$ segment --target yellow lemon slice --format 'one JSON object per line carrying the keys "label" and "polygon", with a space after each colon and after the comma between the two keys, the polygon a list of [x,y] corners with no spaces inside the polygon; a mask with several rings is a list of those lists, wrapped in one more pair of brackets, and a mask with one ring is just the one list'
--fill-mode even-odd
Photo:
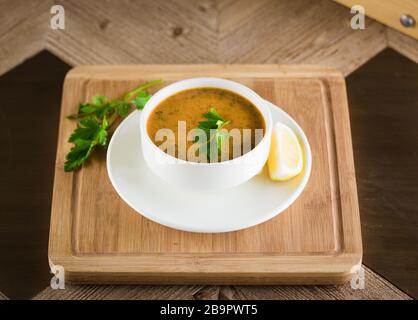
{"label": "yellow lemon slice", "polygon": [[286,181],[300,174],[303,169],[303,153],[298,139],[295,134],[290,128],[283,124],[277,123],[273,129],[270,153],[268,160],[268,165],[270,177],[272,180],[279,181]]}

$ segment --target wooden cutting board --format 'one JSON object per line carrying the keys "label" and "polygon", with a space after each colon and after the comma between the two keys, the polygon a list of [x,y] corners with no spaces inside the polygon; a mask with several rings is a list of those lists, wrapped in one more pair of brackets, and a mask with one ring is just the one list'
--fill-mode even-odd
{"label": "wooden cutting board", "polygon": [[[139,65],[135,66],[79,66],[70,71],[65,78],[55,174],[49,246],[49,264],[64,266],[66,281],[81,283],[164,283],[261,284],[317,284],[340,283],[348,281],[361,264],[362,250],[359,214],[345,82],[341,74],[333,69],[304,66],[250,65]],[[105,162],[105,151],[97,152],[88,165],[73,173],[65,173],[63,169],[64,157],[71,146],[66,142],[76,124],[65,116],[75,113],[80,103],[99,93],[112,97],[116,97],[146,81],[153,79],[164,79],[166,83],[198,76],[213,76],[231,79],[251,87],[264,98],[278,105],[292,116],[303,128],[311,144],[313,159],[312,173],[306,189],[295,203],[282,214],[260,225],[236,232],[217,234],[203,234],[183,232],[154,223],[134,211],[119,198],[108,179]],[[164,201],[164,195],[160,195],[160,201]]]}

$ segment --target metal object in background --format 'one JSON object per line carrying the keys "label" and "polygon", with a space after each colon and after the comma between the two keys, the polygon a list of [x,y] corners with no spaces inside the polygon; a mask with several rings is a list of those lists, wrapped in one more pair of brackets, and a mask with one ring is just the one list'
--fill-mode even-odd
{"label": "metal object in background", "polygon": [[400,21],[403,26],[409,28],[414,26],[415,24],[415,19],[411,16],[407,14],[402,14],[400,17]]}

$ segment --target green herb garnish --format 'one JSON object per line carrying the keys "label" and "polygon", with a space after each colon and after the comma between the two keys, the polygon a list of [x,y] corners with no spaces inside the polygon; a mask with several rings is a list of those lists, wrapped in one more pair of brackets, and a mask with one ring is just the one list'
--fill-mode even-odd
{"label": "green herb garnish", "polygon": [[77,114],[67,117],[70,119],[78,119],[78,124],[68,141],[74,145],[65,157],[64,171],[68,172],[74,170],[82,166],[89,157],[96,146],[106,147],[108,142],[108,130],[113,123],[120,117],[124,118],[128,115],[133,106],[141,111],[151,96],[146,89],[162,82],[161,80],[156,80],[144,84],[133,90],[125,94],[122,99],[109,100],[106,96],[99,95],[92,97],[90,102],[81,103]]}
{"label": "green herb garnish", "polygon": [[[226,120],[216,111],[216,109],[212,107],[209,112],[203,114],[203,117],[207,119],[206,121],[200,121],[198,127],[198,128],[203,130],[206,134],[207,140],[207,157],[209,161],[219,156],[222,150],[222,144],[229,136],[229,134],[221,130],[226,125],[231,122]],[[198,142],[199,138],[195,137],[195,142]],[[212,146],[215,146],[215,150],[211,149]]]}

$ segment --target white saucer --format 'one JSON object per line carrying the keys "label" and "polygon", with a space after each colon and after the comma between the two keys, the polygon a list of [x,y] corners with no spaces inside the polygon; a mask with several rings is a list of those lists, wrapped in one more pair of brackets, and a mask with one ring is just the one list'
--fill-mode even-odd
{"label": "white saucer", "polygon": [[135,111],[122,122],[114,133],[109,145],[107,153],[107,169],[110,180],[118,194],[129,206],[142,215],[149,219],[166,226],[184,231],[212,233],[235,231],[253,226],[271,219],[289,207],[300,195],[307,183],[311,172],[312,158],[310,147],[304,132],[290,116],[272,103],[268,102],[271,108],[274,123],[281,122],[292,128],[300,140],[305,153],[305,165],[304,170],[298,177],[286,182],[275,182],[269,179],[267,170],[244,184],[231,189],[207,193],[194,193],[169,184],[159,178],[150,171],[143,158],[140,142],[140,111]]}

